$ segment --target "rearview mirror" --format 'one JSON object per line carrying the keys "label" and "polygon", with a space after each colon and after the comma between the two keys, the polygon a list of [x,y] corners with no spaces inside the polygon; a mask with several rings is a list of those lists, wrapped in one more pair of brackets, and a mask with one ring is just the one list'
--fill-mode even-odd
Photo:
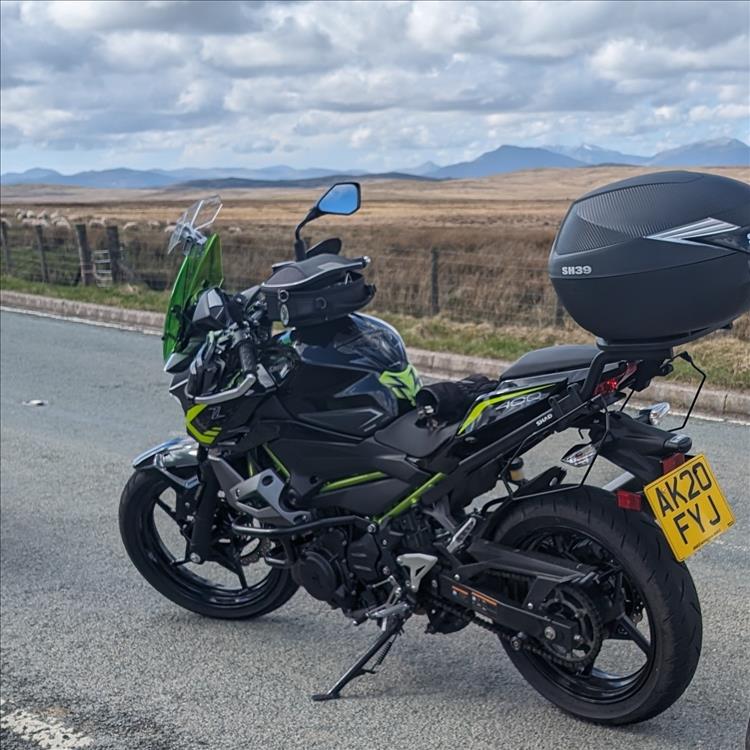
{"label": "rearview mirror", "polygon": [[360,184],[353,182],[342,182],[334,185],[321,197],[316,205],[317,210],[322,214],[349,215],[354,213],[359,209],[361,200],[360,189]]}

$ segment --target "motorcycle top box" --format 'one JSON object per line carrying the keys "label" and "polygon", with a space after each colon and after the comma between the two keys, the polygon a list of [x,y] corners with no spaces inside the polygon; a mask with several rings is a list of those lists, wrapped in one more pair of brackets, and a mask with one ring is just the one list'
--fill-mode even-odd
{"label": "motorcycle top box", "polygon": [[726,325],[750,309],[750,185],[721,176],[680,171],[639,176],[599,188],[574,202],[560,226],[549,258],[549,272],[554,287],[565,308],[578,324],[609,344],[688,341]]}

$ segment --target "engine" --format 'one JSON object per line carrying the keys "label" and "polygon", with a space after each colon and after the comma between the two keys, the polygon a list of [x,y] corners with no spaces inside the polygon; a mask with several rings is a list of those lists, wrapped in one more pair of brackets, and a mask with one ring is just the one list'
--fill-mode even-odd
{"label": "engine", "polygon": [[389,553],[381,551],[374,536],[368,533],[355,537],[350,529],[336,528],[323,533],[297,549],[297,560],[292,568],[292,575],[295,581],[315,598],[328,603],[333,607],[340,608],[348,615],[356,616],[356,612],[384,603],[389,591],[389,586],[373,586],[373,584],[384,583],[395,566]]}

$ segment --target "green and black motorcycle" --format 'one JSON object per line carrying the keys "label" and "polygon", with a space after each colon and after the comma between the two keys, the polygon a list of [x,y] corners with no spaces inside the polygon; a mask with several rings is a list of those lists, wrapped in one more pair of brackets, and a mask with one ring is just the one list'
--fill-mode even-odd
{"label": "green and black motorcycle", "polygon": [[[282,607],[300,587],[360,624],[373,621],[380,630],[372,645],[319,700],[336,699],[346,683],[378,666],[410,616],[424,617],[428,633],[450,634],[473,624],[496,634],[514,665],[537,691],[564,710],[587,720],[615,724],[642,721],[668,708],[686,689],[697,666],[701,645],[701,615],[693,580],[681,560],[733,521],[704,456],[690,456],[691,438],[655,426],[668,408],[664,403],[631,415],[622,409],[627,395],[671,371],[672,345],[558,346],[527,353],[494,380],[477,376],[458,382],[422,384],[397,331],[380,319],[358,312],[375,294],[363,275],[370,258],[347,259],[335,237],[309,248],[299,232],[306,223],[325,214],[349,215],[361,206],[358,183],[338,183],[322,197],[296,229],[295,260],[275,265],[264,283],[235,295],[223,290],[220,237],[206,232],[221,207],[217,197],[197,202],[179,220],[169,245],[185,252],[167,311],[163,342],[170,389],[183,408],[188,438],[171,440],[140,455],[120,501],[120,530],[132,563],[156,590],[183,608],[215,618],[254,618]],[[526,479],[522,455],[547,438],[570,427],[588,437],[562,457],[566,465],[589,468],[598,455],[625,471],[604,488],[569,479],[558,464]],[[663,504],[678,495],[698,504],[717,524],[683,531],[688,549],[674,540]]]}

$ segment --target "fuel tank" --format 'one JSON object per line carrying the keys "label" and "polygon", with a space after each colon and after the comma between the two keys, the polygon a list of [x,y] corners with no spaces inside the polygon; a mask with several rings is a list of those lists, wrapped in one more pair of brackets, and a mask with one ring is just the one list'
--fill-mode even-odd
{"label": "fuel tank", "polygon": [[297,420],[340,433],[364,437],[383,427],[413,407],[416,394],[421,385],[417,372],[409,363],[402,339],[394,328],[378,318],[357,313],[322,325],[293,329],[280,335],[279,340],[294,348],[300,361],[279,389],[278,396],[284,406]]}

